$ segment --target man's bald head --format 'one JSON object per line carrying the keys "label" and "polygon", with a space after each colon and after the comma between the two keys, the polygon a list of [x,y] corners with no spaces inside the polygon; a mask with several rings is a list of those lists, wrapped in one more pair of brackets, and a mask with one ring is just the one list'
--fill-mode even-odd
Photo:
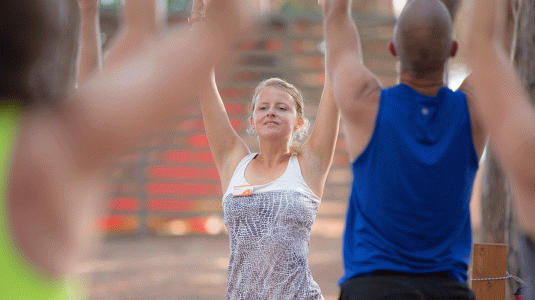
{"label": "man's bald head", "polygon": [[394,38],[393,42],[395,47],[396,53],[399,57],[402,65],[408,71],[420,74],[424,74],[438,71],[442,69],[446,61],[452,53],[453,41],[453,28],[451,16],[445,5],[440,0],[410,0],[406,5],[401,14],[397,22],[394,33]]}

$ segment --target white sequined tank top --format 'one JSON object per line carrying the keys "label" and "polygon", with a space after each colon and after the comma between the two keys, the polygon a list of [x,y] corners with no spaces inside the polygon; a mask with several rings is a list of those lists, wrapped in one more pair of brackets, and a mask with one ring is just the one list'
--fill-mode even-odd
{"label": "white sequined tank top", "polygon": [[267,184],[251,186],[245,179],[245,170],[250,161],[256,157],[257,153],[252,153],[243,158],[237,167],[223,198],[224,220],[229,232],[230,248],[230,259],[227,275],[227,288],[226,299],[323,299],[319,286],[312,278],[307,259],[311,228],[317,213],[320,200],[309,188],[303,178],[297,157],[292,154],[285,172],[281,177]]}

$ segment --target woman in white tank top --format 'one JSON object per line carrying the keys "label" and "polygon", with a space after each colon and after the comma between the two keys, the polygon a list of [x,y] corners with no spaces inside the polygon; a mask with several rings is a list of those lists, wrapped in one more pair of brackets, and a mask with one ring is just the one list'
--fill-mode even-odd
{"label": "woman in white tank top", "polygon": [[258,135],[260,153],[250,153],[248,147],[231,126],[216,86],[215,77],[212,73],[206,89],[201,93],[200,98],[206,130],[213,156],[219,172],[223,190],[224,220],[229,232],[230,248],[230,260],[227,276],[227,290],[226,299],[323,299],[320,288],[312,278],[307,259],[311,227],[315,219],[327,174],[331,164],[338,132],[339,112],[333,100],[329,82],[325,85],[314,128],[306,142],[301,146],[295,143],[305,130],[306,120],[303,115],[303,98],[296,88],[282,80],[274,78],[259,83],[252,100],[252,115],[249,120],[251,129]]}
{"label": "woman in white tank top", "polygon": [[339,113],[333,99],[330,84],[326,82],[313,131],[305,142],[299,146],[299,139],[305,135],[307,121],[303,115],[303,100],[299,91],[292,85],[278,78],[267,79],[258,85],[252,100],[252,114],[250,118],[250,129],[258,135],[260,153],[250,153],[249,148],[231,126],[215,82],[213,71],[204,90],[199,94],[206,131],[214,159],[218,169],[223,190],[224,220],[229,232],[230,248],[230,260],[227,276],[227,299],[323,299],[319,286],[312,278],[307,259],[310,230],[315,218],[323,191],[324,185],[332,160],[339,128]]}

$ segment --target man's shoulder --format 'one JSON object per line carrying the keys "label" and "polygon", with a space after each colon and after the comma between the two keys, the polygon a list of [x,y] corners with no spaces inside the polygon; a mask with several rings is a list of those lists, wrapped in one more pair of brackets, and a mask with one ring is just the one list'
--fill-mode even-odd
{"label": "man's shoulder", "polygon": [[380,97],[382,98],[385,96],[390,96],[399,95],[404,88],[402,84],[397,84],[397,85],[386,87],[381,88],[380,93]]}
{"label": "man's shoulder", "polygon": [[460,89],[454,90],[446,86],[441,89],[443,95],[442,97],[446,99],[450,99],[458,103],[462,103],[466,101],[467,99],[467,95],[464,91]]}
{"label": "man's shoulder", "polygon": [[416,90],[406,84],[400,83],[399,84],[381,89],[380,93],[380,97],[383,101],[386,98],[404,98],[414,96],[419,94]]}

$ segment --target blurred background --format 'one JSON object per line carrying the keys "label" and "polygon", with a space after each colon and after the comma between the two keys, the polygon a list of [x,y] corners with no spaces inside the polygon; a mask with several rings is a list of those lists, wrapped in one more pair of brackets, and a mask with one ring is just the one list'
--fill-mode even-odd
{"label": "blurred background", "polygon": [[[101,218],[97,226],[105,236],[104,243],[92,257],[78,267],[77,271],[87,283],[90,299],[223,299],[226,288],[226,270],[229,258],[229,243],[222,217],[221,190],[218,173],[212,158],[204,130],[200,105],[192,98],[191,108],[186,117],[178,118],[172,130],[162,132],[141,144],[136,151],[118,161],[110,179],[113,188],[109,196],[109,213]],[[270,16],[265,29],[237,45],[241,62],[233,68],[231,75],[226,81],[218,83],[231,123],[253,151],[257,151],[256,139],[246,133],[249,104],[254,88],[261,80],[272,77],[280,77],[296,85],[303,93],[306,104],[305,113],[313,124],[324,81],[324,64],[321,13],[315,0],[293,0],[283,1],[257,0]],[[341,240],[351,179],[344,138],[340,135],[319,212],[312,229],[309,260],[310,268],[326,299],[337,299],[339,291],[337,281],[342,274]],[[353,11],[360,33],[366,66],[377,75],[385,87],[396,84],[396,61],[387,50],[396,16],[404,5],[404,0],[369,0],[355,6]],[[104,52],[113,39],[119,23],[121,0],[101,0],[101,18],[102,44]],[[159,3],[163,26],[186,25],[191,7],[191,0],[164,0]],[[458,86],[465,75],[461,58],[451,62],[448,80],[453,88]],[[473,223],[477,235],[480,221],[478,188],[475,188],[474,205]],[[455,6],[458,1],[444,1]]]}

